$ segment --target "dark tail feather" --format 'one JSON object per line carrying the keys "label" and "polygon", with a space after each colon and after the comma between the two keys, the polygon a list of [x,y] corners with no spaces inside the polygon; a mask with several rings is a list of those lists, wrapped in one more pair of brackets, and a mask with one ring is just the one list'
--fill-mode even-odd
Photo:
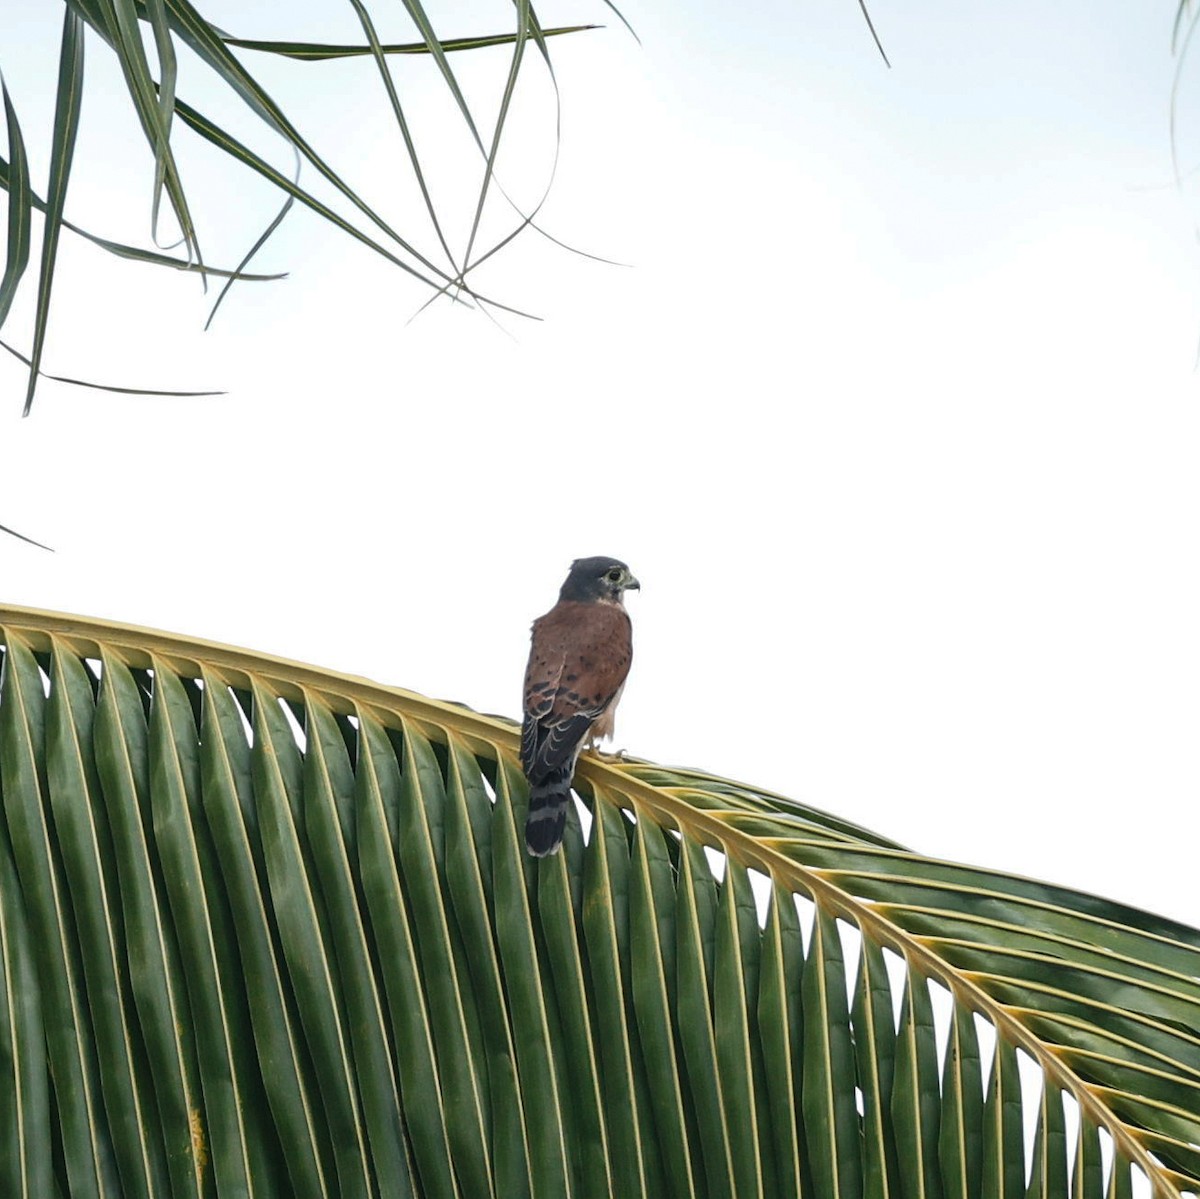
{"label": "dark tail feather", "polygon": [[559,769],[537,783],[531,785],[528,816],[526,826],[526,841],[528,852],[536,857],[544,857],[557,851],[563,839],[570,798],[571,770]]}

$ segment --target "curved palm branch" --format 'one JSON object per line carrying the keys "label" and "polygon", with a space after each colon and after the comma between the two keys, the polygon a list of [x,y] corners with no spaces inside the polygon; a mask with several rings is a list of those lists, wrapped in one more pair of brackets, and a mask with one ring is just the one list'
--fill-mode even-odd
{"label": "curved palm branch", "polygon": [[166,634],[20,609],[0,609],[4,661],[0,700],[0,1179],[6,1195],[223,1195],[984,1197],[1127,1197],[1140,1174],[1159,1198],[1194,1193],[1200,1183],[1200,932],[1094,896],[925,857],[815,809],[702,773],[587,756],[576,781],[587,810],[557,856],[535,864],[520,837],[526,795],[513,723],[355,678]]}

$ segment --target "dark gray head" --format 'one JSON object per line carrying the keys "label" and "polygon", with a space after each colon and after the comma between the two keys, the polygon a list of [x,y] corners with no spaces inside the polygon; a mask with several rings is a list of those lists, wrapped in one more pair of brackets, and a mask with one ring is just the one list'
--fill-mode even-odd
{"label": "dark gray head", "polygon": [[623,603],[623,592],[629,589],[640,589],[640,584],[623,562],[609,557],[598,556],[575,560],[561,589],[559,598],[566,601]]}

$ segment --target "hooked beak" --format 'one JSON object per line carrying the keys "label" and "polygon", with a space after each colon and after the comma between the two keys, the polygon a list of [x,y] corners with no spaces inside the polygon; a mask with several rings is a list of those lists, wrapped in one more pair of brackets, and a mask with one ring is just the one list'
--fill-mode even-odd
{"label": "hooked beak", "polygon": [[630,575],[623,585],[623,590],[640,590],[640,584],[636,577]]}

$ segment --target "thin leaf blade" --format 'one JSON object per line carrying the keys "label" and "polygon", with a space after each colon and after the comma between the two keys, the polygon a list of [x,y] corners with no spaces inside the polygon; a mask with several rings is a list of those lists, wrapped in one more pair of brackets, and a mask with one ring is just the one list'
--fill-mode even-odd
{"label": "thin leaf blade", "polygon": [[30,372],[23,413],[28,415],[33,402],[44,346],[67,187],[73,161],[79,120],[84,66],[84,45],[82,21],[70,6],[65,6],[47,193],[45,224],[35,313],[33,346],[30,358]]}

